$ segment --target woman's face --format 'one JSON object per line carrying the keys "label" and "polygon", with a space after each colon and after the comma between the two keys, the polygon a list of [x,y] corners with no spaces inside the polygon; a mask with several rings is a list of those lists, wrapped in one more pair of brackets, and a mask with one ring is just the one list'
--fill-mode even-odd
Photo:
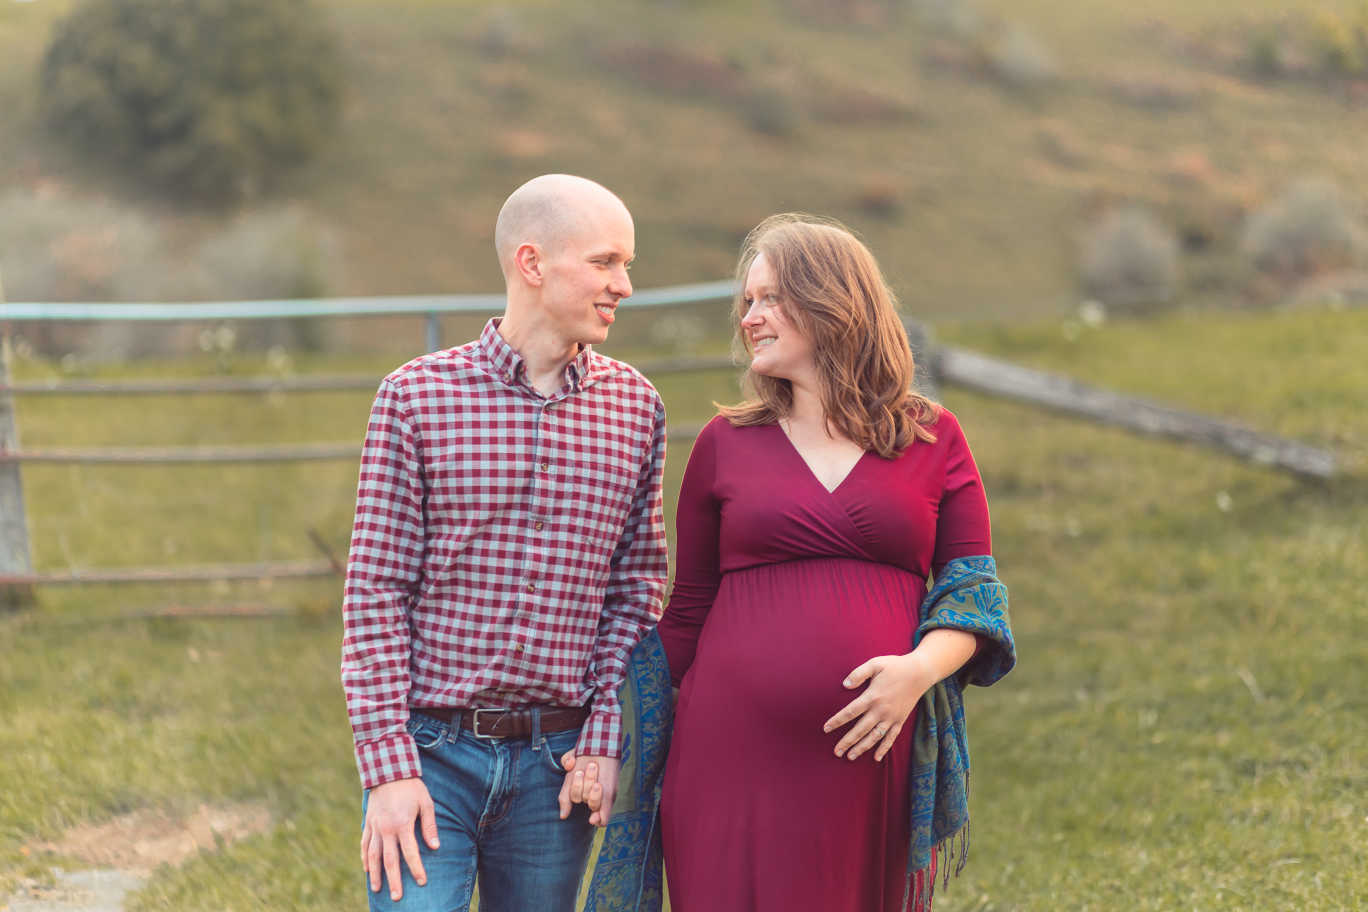
{"label": "woman's face", "polygon": [[793,381],[802,379],[814,372],[813,347],[810,339],[788,320],[783,306],[793,307],[792,303],[781,300],[773,270],[762,252],[754,260],[747,275],[742,298],[748,308],[740,323],[752,356],[751,370],[763,375]]}

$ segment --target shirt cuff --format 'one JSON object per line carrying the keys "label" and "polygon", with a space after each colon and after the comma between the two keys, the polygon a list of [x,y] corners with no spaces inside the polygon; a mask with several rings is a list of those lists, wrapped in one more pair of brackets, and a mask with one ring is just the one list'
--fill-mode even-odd
{"label": "shirt cuff", "polygon": [[421,761],[413,739],[406,732],[356,745],[357,762],[363,788],[370,789],[389,782],[404,779],[421,777]]}
{"label": "shirt cuff", "polygon": [[613,758],[620,758],[621,750],[621,709],[615,706],[611,709],[598,709],[591,712],[582,729],[576,749],[577,755]]}

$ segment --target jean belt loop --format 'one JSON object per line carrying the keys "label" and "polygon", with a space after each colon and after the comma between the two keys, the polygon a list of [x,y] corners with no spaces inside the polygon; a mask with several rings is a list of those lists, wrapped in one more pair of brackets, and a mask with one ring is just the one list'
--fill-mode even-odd
{"label": "jean belt loop", "polygon": [[455,743],[459,740],[462,729],[462,722],[464,710],[457,709],[453,711],[448,736],[450,743]]}
{"label": "jean belt loop", "polygon": [[534,706],[530,709],[531,715],[531,744],[534,752],[539,752],[542,746],[543,739],[541,729],[540,707]]}

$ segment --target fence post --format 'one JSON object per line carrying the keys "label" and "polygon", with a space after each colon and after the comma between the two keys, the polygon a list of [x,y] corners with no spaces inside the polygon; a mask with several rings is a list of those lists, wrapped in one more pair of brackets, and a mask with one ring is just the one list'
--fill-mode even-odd
{"label": "fence post", "polygon": [[[0,463],[0,575],[26,575],[32,572],[19,462]],[[19,446],[13,396],[7,391],[0,391],[0,451],[18,450]],[[12,610],[33,603],[33,593],[30,586],[0,586],[0,610]],[[8,385],[12,382],[10,369],[11,347],[8,326],[0,329],[0,384]],[[3,287],[0,287],[0,301],[3,301]]]}
{"label": "fence post", "polygon": [[440,329],[440,321],[438,313],[434,311],[429,311],[426,317],[426,352],[436,352],[441,348]]}

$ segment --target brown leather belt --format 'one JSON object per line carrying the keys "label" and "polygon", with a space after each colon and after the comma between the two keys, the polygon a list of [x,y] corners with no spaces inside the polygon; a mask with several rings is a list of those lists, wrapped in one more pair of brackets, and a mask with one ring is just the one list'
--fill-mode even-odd
{"label": "brown leather belt", "polygon": [[[532,708],[498,709],[464,709],[412,707],[413,711],[464,729],[481,738],[510,738],[531,736],[533,728]],[[581,727],[587,718],[588,710],[582,707],[539,706],[541,732],[546,734],[561,732]]]}

